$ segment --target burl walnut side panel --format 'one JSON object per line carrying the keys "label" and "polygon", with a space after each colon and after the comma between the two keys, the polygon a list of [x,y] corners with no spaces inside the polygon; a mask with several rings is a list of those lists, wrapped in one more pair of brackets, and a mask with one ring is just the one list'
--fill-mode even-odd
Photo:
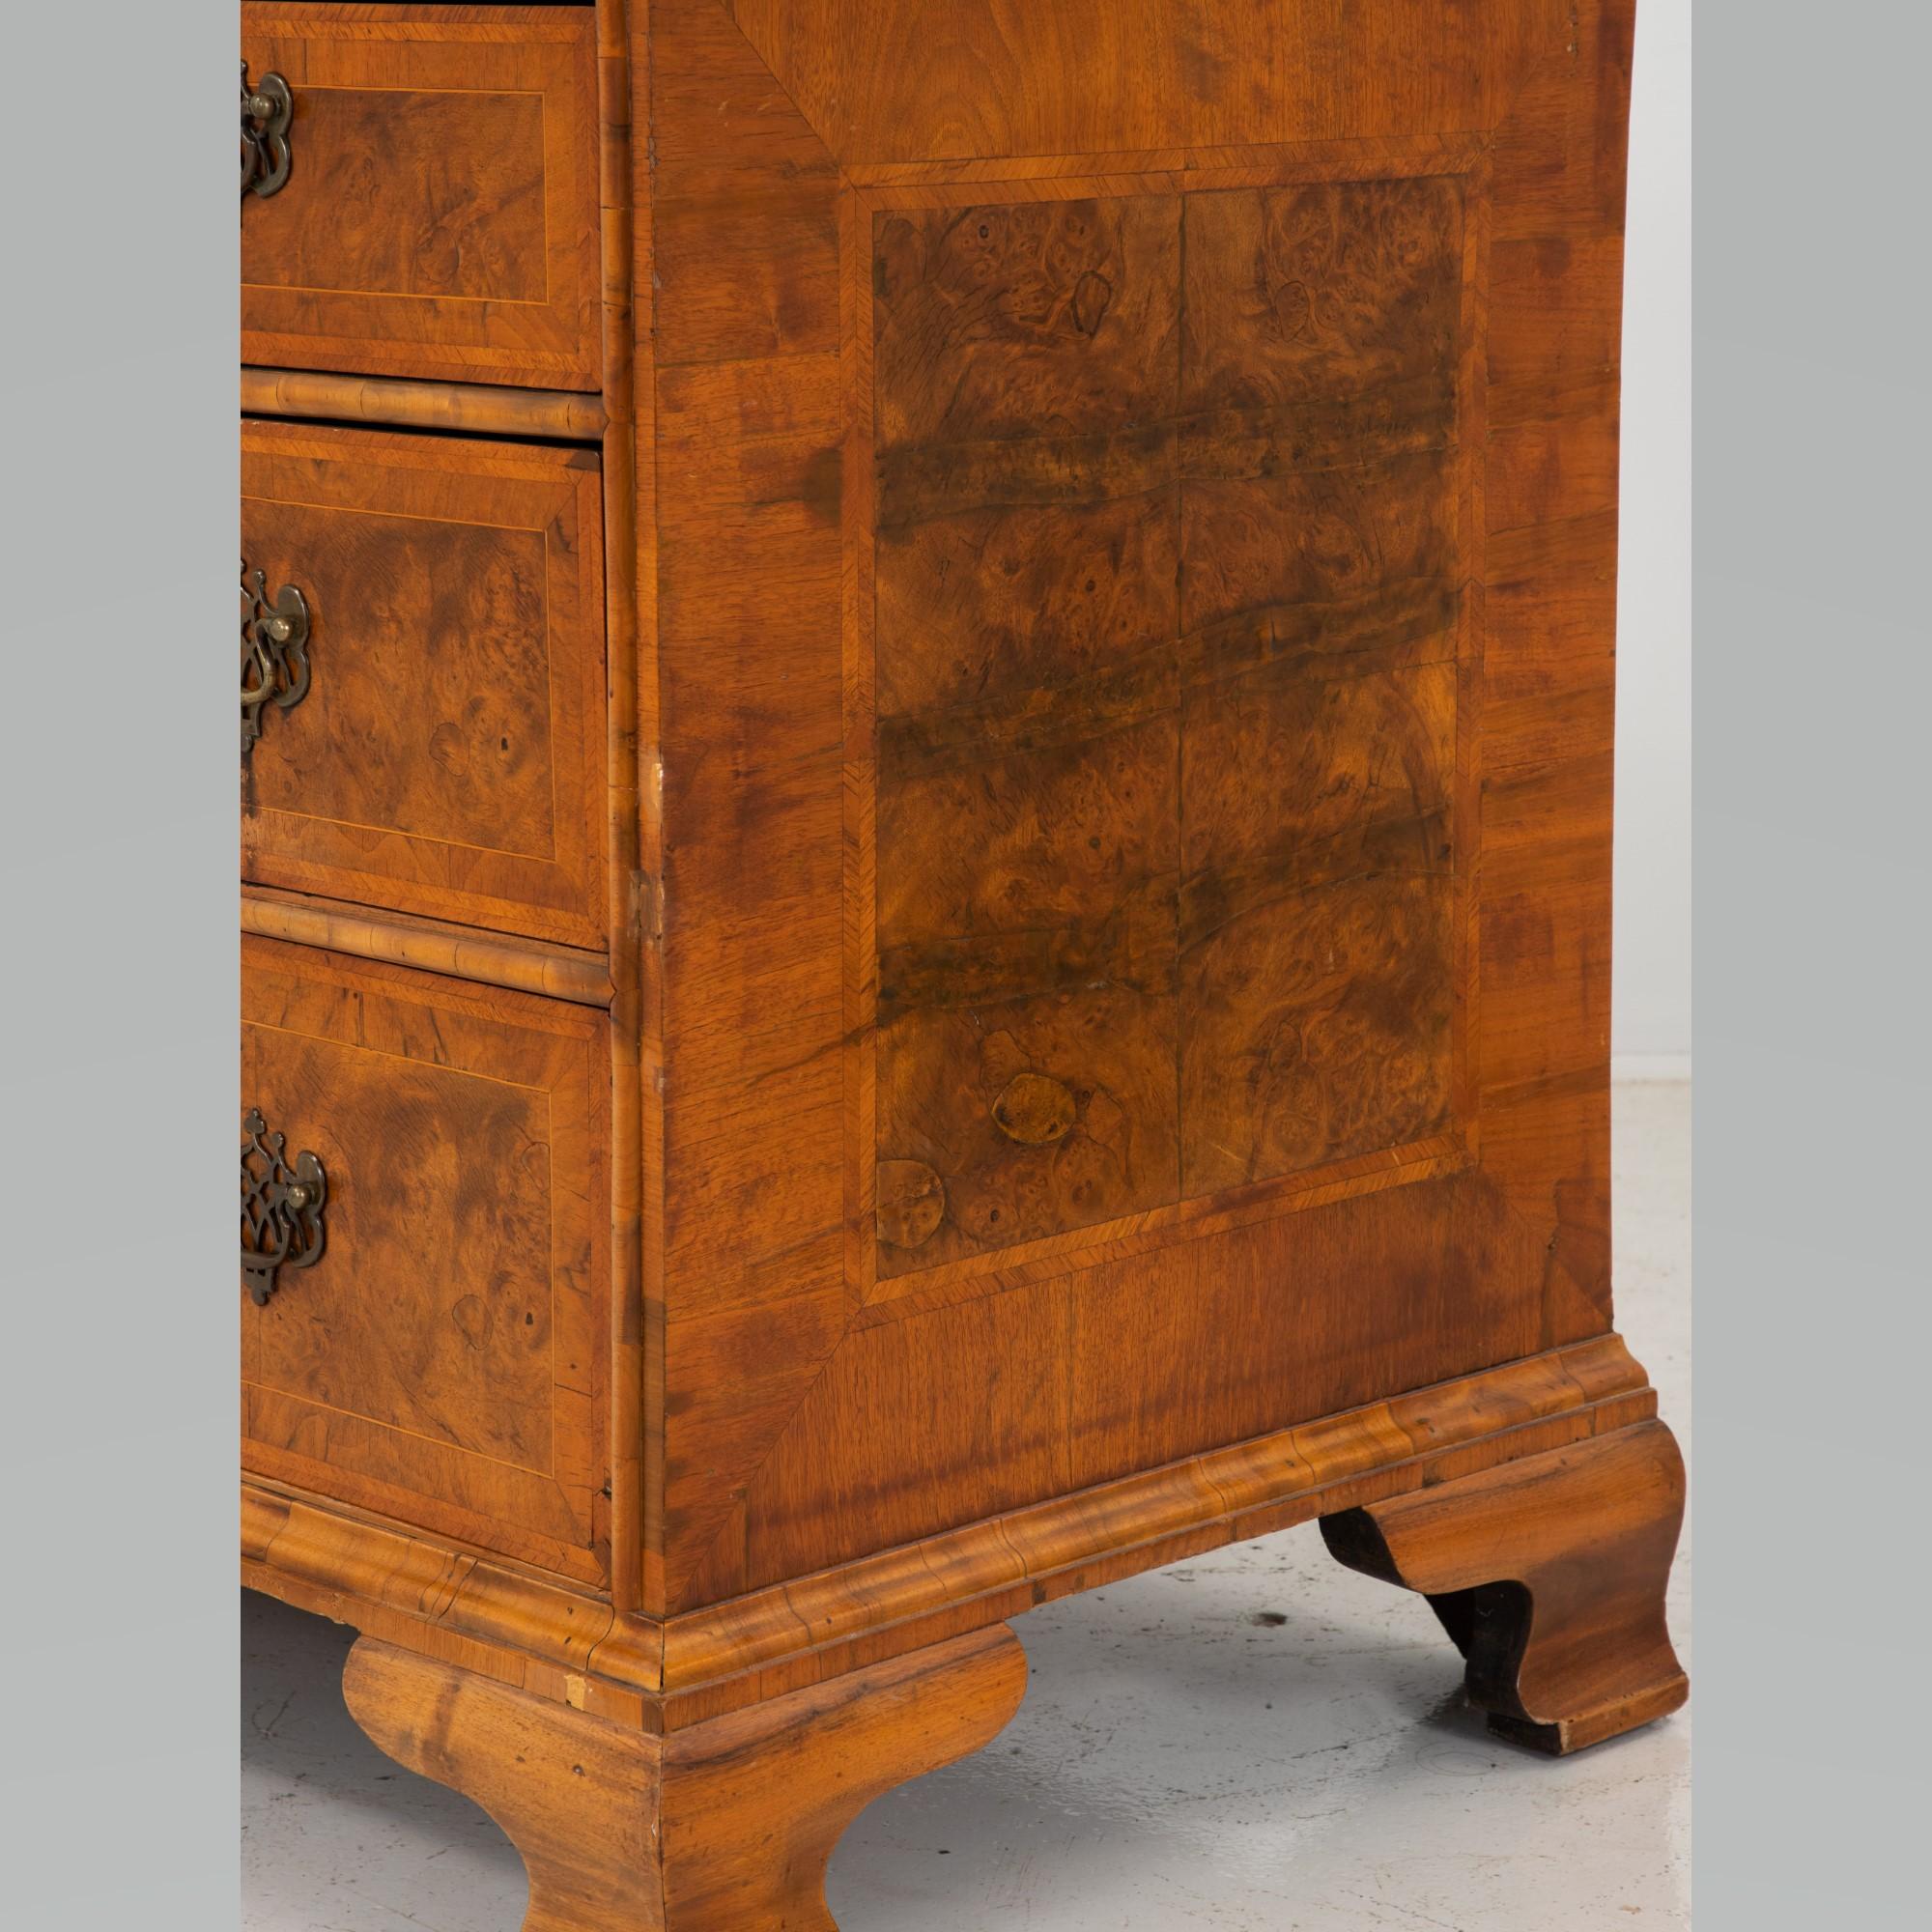
{"label": "burl walnut side panel", "polygon": [[654,714],[662,747],[663,1239],[650,1305],[664,1363],[662,1496],[646,1520],[645,1602],[686,1609],[1061,1493],[1608,1330],[1607,1009],[1616,397],[1629,6],[1515,0],[1322,16],[1220,4],[1002,8],[893,0],[657,0],[650,6],[652,420],[639,443],[656,477]]}
{"label": "burl walnut side panel", "polygon": [[1450,1122],[1459,842],[1452,834],[1462,590],[1458,365],[1463,274],[1462,181],[1439,177],[946,208],[874,216],[876,508],[875,598],[880,1272],[894,1274],[1427,1139]]}

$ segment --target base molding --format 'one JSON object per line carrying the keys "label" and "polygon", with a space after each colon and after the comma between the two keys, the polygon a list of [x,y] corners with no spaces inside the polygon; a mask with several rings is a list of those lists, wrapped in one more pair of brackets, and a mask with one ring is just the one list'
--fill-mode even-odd
{"label": "base molding", "polygon": [[1657,1399],[1619,1337],[1608,1334],[1291,1428],[661,1621],[615,1610],[606,1599],[335,1507],[322,1499],[249,1481],[242,1485],[243,1582],[357,1628],[366,1634],[633,1729],[668,1733],[992,1626],[1046,1602],[1306,1520],[1380,1504],[1654,1418]]}

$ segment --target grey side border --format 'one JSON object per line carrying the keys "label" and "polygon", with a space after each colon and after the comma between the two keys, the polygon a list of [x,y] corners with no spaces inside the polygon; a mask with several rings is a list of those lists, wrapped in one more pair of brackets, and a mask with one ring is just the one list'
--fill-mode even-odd
{"label": "grey side border", "polygon": [[8,1922],[43,1928],[220,1928],[237,1923],[236,1287],[231,1266],[236,1006],[234,625],[236,435],[235,13],[230,0],[48,0],[7,9],[5,38],[6,299],[0,303],[0,839],[6,849],[0,998],[0,1449],[8,1564],[0,1600],[8,1686],[0,1744]]}
{"label": "grey side border", "polygon": [[1901,0],[1824,7],[1782,0],[1700,0],[1695,46],[1695,910],[1698,1506],[1696,1906],[1701,1932],[1837,1926],[1856,1932],[1923,1923],[1927,1763],[1925,1469],[1932,1271],[1926,1260],[1932,899],[1926,532],[1932,412],[1926,78],[1932,60],[1927,10]]}

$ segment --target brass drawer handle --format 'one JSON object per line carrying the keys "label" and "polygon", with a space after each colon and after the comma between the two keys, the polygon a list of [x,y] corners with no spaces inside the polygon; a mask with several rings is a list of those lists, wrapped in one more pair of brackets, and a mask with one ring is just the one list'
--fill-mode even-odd
{"label": "brass drawer handle", "polygon": [[309,610],[299,589],[284,584],[270,601],[263,571],[250,571],[243,560],[241,581],[241,749],[244,759],[261,734],[263,707],[270,701],[285,712],[301,700],[310,686],[310,671],[307,651],[310,629]]}
{"label": "brass drawer handle", "polygon": [[242,1123],[245,1138],[241,1149],[241,1268],[254,1303],[265,1306],[275,1288],[278,1268],[308,1268],[322,1256],[326,1238],[327,1176],[320,1160],[312,1151],[298,1153],[292,1168],[285,1157],[283,1133],[268,1131],[261,1110],[251,1108]]}
{"label": "brass drawer handle", "polygon": [[289,132],[293,112],[292,95],[285,78],[273,71],[265,72],[258,87],[250,88],[245,60],[241,65],[241,193],[267,197],[278,191],[290,176],[291,158]]}

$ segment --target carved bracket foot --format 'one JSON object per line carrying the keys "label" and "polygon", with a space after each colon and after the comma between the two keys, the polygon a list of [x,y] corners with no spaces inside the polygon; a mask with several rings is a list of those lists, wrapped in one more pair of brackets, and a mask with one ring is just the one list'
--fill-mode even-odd
{"label": "carved bracket foot", "polygon": [[1557,1754],[1572,1752],[1662,1717],[1685,1702],[1689,1685],[1669,1641],[1662,1600],[1685,1506],[1683,1464],[1669,1429],[1653,1420],[1387,1501],[1321,1519],[1329,1551],[1348,1567],[1426,1595],[1466,1662],[1466,1691],[1499,1736]]}
{"label": "carved bracket foot", "polygon": [[570,1707],[369,1638],[355,1643],[343,1683],[350,1712],[380,1748],[402,1765],[463,1792],[497,1821],[525,1859],[531,1890],[526,1932],[838,1932],[823,1896],[826,1864],[842,1832],[867,1804],[892,1787],[984,1747],[1016,1712],[1027,1682],[1024,1656],[1010,1630],[995,1627],[658,1738],[582,1714]]}

